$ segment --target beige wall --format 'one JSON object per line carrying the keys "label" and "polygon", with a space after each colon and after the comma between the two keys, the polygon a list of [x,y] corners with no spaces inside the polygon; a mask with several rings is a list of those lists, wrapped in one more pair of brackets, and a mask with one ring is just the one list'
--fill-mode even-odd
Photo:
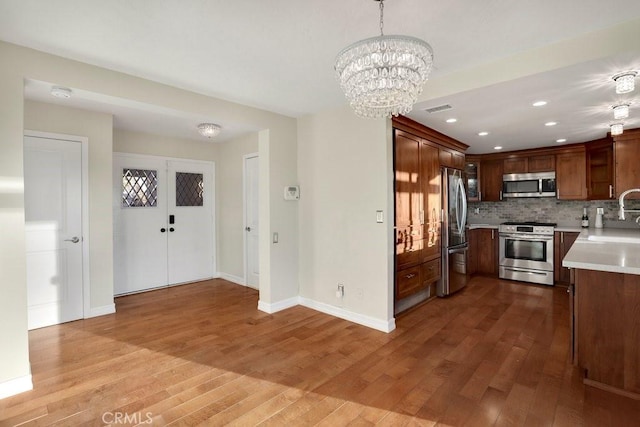
{"label": "beige wall", "polygon": [[[11,188],[0,190],[2,234],[0,241],[0,255],[2,284],[0,342],[3,353],[0,368],[0,387],[10,380],[29,376],[26,291],[22,154],[24,125],[23,121],[24,79],[32,79],[124,99],[203,117],[215,117],[221,123],[233,123],[240,127],[260,129],[260,145],[268,150],[260,159],[261,168],[268,176],[268,188],[260,187],[266,196],[260,199],[265,201],[274,194],[281,196],[261,205],[261,232],[270,235],[273,229],[287,238],[283,245],[261,245],[261,280],[260,299],[267,303],[297,295],[297,268],[291,268],[290,260],[297,260],[297,210],[282,200],[282,187],[297,181],[296,154],[296,120],[285,116],[201,95],[139,78],[28,49],[0,41],[0,86],[2,97],[0,104],[0,171],[0,182]],[[99,304],[109,296],[107,291],[112,285],[112,225],[105,220],[111,215],[110,201],[91,200],[91,215],[97,215],[97,224],[91,223],[92,248],[94,242],[107,242],[104,247],[92,249],[92,276],[103,272],[104,285],[91,295],[91,304]],[[91,125],[100,128],[99,134],[88,134],[89,140],[104,139],[104,146],[93,146],[105,155],[97,162],[91,162],[90,178],[92,189],[111,195],[112,141],[111,127],[107,130],[95,116],[88,114]],[[91,133],[93,129],[83,128],[83,123],[56,127],[52,120],[40,130],[55,131],[74,134]],[[60,114],[66,121],[73,115],[58,110],[54,115]],[[42,123],[32,116],[33,125]],[[98,157],[96,150],[89,156]],[[94,210],[105,211],[104,216]],[[93,268],[94,263],[104,263]]]}
{"label": "beige wall", "polygon": [[0,61],[4,64],[0,68],[0,91],[2,98],[0,105],[0,272],[0,346],[1,350],[0,377],[0,386],[9,381],[26,378],[30,373],[28,354],[26,274],[23,174],[23,82],[22,75],[12,67],[8,67],[0,54]]}
{"label": "beige wall", "polygon": [[113,266],[112,209],[111,205],[112,197],[111,179],[112,175],[112,128],[113,120],[111,115],[87,111],[38,102],[26,101],[24,108],[24,129],[87,137],[89,149],[89,220],[90,304],[93,309],[110,306],[113,302]]}
{"label": "beige wall", "polygon": [[[299,202],[300,238],[300,257],[299,268],[300,296],[343,309],[349,312],[369,317],[381,322],[392,322],[392,260],[389,256],[390,231],[393,224],[393,213],[390,195],[391,140],[387,120],[369,120],[357,118],[348,106],[299,119],[298,132],[298,172],[301,189],[301,197]],[[341,299],[336,297],[337,282],[345,285],[345,296]],[[376,210],[384,210],[385,222],[381,224],[376,222]]]}
{"label": "beige wall", "polygon": [[179,158],[196,160],[217,161],[218,144],[210,142],[209,140],[203,141],[167,137],[138,132],[127,131],[118,129],[114,129],[113,134],[113,151],[118,152]]}
{"label": "beige wall", "polygon": [[243,137],[227,142],[218,145],[219,162],[216,166],[216,187],[218,211],[218,271],[244,281],[244,248],[243,211],[244,207],[243,192],[243,169],[244,155],[258,152],[258,133],[253,133]]}

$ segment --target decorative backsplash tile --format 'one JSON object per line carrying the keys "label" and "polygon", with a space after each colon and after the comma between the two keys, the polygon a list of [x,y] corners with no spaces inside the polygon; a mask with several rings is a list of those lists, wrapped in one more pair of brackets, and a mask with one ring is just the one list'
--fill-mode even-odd
{"label": "decorative backsplash tile", "polygon": [[[618,221],[619,204],[617,200],[595,201],[564,201],[553,198],[516,198],[497,202],[469,202],[468,207],[468,224],[481,223],[498,224],[505,221],[526,221],[553,222],[566,227],[580,226],[583,208],[587,207],[591,228],[595,224],[596,208],[600,207],[604,208],[604,226],[614,228],[639,228],[635,221],[640,213],[627,213],[625,221]],[[625,209],[640,209],[640,200],[625,200]],[[475,213],[477,208],[480,213]]]}

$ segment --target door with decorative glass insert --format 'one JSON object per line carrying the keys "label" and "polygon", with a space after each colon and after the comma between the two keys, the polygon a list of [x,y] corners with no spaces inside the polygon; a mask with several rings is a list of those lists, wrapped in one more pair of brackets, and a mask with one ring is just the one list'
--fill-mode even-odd
{"label": "door with decorative glass insert", "polygon": [[114,154],[114,293],[118,295],[146,290],[176,284],[213,278],[214,265],[213,252],[213,164],[209,162],[177,161],[159,157],[118,154]]}

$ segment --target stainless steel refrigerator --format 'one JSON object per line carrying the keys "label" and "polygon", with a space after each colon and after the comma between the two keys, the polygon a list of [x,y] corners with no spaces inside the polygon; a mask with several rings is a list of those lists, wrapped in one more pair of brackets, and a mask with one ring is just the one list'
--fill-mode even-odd
{"label": "stainless steel refrigerator", "polygon": [[466,285],[468,280],[467,269],[467,252],[468,248],[466,228],[467,214],[467,202],[462,171],[456,169],[444,168],[442,174],[442,277],[438,285],[437,296],[447,296],[461,289]]}

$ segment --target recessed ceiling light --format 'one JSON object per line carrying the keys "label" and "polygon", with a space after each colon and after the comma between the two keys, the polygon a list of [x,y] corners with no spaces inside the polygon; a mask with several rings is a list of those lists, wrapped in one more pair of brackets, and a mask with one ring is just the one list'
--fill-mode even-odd
{"label": "recessed ceiling light", "polygon": [[563,138],[559,139],[557,139],[556,142],[559,143],[563,143],[567,141],[567,139]]}
{"label": "recessed ceiling light", "polygon": [[532,104],[534,107],[538,107],[543,106],[547,104],[547,101],[537,101]]}
{"label": "recessed ceiling light", "polygon": [[477,134],[480,136],[486,136],[490,133],[486,131],[482,131]]}
{"label": "recessed ceiling light", "polygon": [[553,126],[557,125],[557,122],[551,121],[546,123],[545,122],[545,126]]}
{"label": "recessed ceiling light", "polygon": [[496,150],[500,150],[504,147],[500,146],[495,146],[494,149]]}
{"label": "recessed ceiling light", "polygon": [[448,123],[453,123],[457,122],[457,119],[455,118],[450,118],[445,121]]}
{"label": "recessed ceiling light", "polygon": [[72,92],[71,89],[64,87],[56,86],[52,87],[50,94],[54,96],[59,98],[66,99],[70,98],[72,96]]}

